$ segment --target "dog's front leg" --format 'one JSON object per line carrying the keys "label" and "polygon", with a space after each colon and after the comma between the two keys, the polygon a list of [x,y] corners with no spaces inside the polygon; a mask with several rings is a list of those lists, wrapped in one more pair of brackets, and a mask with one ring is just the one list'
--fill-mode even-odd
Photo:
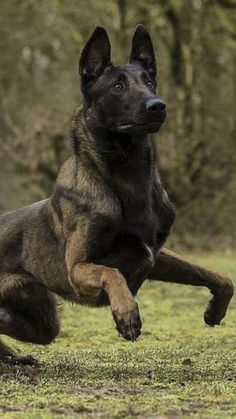
{"label": "dog's front leg", "polygon": [[91,263],[81,262],[77,262],[78,258],[75,251],[78,247],[73,240],[70,240],[67,247],[66,255],[66,259],[69,276],[69,280],[77,295],[89,300],[96,300],[103,291],[107,294],[111,307],[113,317],[116,323],[117,329],[125,339],[135,341],[141,333],[141,322],[139,314],[138,306],[133,297],[127,285],[126,280],[122,274],[117,269]]}
{"label": "dog's front leg", "polygon": [[223,276],[188,262],[178,255],[164,248],[157,254],[154,268],[150,276],[150,279],[154,279],[162,281],[172,282],[182,284],[187,284],[197,286],[203,286],[209,288],[213,296],[204,314],[204,319],[207,324],[212,326],[220,324],[220,322],[225,316],[228,306],[233,295],[234,289],[233,285],[230,279],[225,276]]}

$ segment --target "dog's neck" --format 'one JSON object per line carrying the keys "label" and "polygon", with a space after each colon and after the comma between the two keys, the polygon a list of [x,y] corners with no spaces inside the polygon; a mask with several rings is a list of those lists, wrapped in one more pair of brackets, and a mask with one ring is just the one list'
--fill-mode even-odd
{"label": "dog's neck", "polygon": [[75,113],[72,123],[72,142],[75,155],[80,161],[84,159],[83,161],[92,160],[99,170],[105,175],[104,171],[111,175],[132,175],[136,177],[142,168],[142,174],[151,175],[154,159],[154,153],[152,144],[149,135],[138,135],[132,136],[108,130],[100,125],[96,124],[90,115],[81,107]]}

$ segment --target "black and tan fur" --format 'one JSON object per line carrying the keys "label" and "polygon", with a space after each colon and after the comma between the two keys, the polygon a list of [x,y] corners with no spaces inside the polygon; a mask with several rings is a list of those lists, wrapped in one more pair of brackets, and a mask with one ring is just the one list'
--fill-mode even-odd
{"label": "black and tan fur", "polygon": [[[134,296],[146,278],[208,287],[213,295],[205,314],[205,322],[211,325],[219,324],[224,316],[233,293],[233,286],[229,279],[189,263],[162,247],[169,233],[175,217],[174,210],[160,181],[153,147],[149,134],[159,130],[166,116],[165,105],[156,95],[156,66],[152,43],[149,34],[140,24],[134,33],[130,63],[125,66],[113,66],[110,59],[110,45],[106,30],[97,27],[83,50],[80,61],[81,84],[83,96],[83,106],[76,111],[72,125],[73,155],[63,166],[59,174],[54,192],[50,198],[6,214],[0,218],[0,333],[25,342],[49,344],[59,333],[56,304],[57,295],[75,303],[97,306],[109,304],[118,330],[125,339],[134,340],[141,334],[141,322]],[[1,342],[0,355],[2,361],[16,363],[34,363],[33,358],[16,354]]]}

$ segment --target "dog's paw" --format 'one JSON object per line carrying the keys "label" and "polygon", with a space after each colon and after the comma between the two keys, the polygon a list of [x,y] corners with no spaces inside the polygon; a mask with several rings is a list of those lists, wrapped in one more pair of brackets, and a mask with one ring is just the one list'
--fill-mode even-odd
{"label": "dog's paw", "polygon": [[228,282],[225,287],[222,287],[212,298],[209,302],[208,306],[204,314],[204,319],[205,323],[211,326],[219,325],[222,319],[225,317],[229,303],[233,295],[233,286],[231,282]]}
{"label": "dog's paw", "polygon": [[4,362],[12,365],[19,366],[32,366],[37,367],[40,365],[37,359],[29,355],[28,356],[16,355],[9,355],[4,358]]}
{"label": "dog's paw", "polygon": [[215,325],[219,325],[222,319],[225,315],[224,313],[217,312],[213,305],[210,302],[209,305],[204,314],[204,320],[207,325],[214,327]]}
{"label": "dog's paw", "polygon": [[134,309],[123,313],[120,311],[113,312],[113,317],[116,323],[117,331],[121,334],[123,338],[127,340],[134,341],[139,337],[141,333],[141,329],[142,325],[138,309],[138,308],[137,304]]}

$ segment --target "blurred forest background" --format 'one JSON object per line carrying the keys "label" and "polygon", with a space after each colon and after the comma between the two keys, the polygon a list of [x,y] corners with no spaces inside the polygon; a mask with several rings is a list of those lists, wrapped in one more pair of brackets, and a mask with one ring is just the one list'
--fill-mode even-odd
{"label": "blurred forest background", "polygon": [[58,169],[70,152],[69,130],[72,113],[81,99],[77,70],[80,50],[96,25],[104,25],[109,32],[113,47],[113,63],[126,63],[129,55],[132,33],[137,23],[146,25],[152,36],[155,46],[158,64],[159,82],[159,94],[168,104],[168,120],[161,132],[155,139],[159,152],[158,162],[166,188],[175,204],[178,216],[171,240],[176,247],[211,249],[233,249],[236,237],[236,122],[235,118],[236,80],[236,4],[235,0],[21,0],[0,0],[0,213],[46,197],[51,193]]}

